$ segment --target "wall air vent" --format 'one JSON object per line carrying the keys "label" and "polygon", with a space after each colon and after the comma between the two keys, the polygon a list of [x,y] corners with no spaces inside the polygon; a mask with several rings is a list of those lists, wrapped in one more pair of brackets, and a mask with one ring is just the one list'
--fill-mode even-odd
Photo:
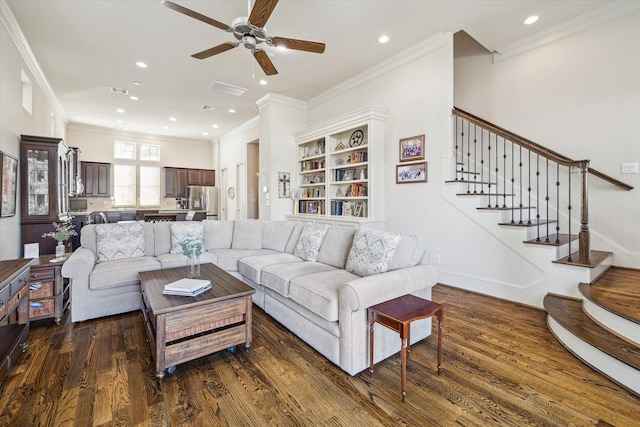
{"label": "wall air vent", "polygon": [[217,81],[215,81],[210,85],[209,90],[214,90],[223,93],[236,96],[242,96],[248,89],[241,87]]}
{"label": "wall air vent", "polygon": [[128,95],[129,92],[128,89],[120,88],[115,87],[111,86],[110,89],[112,93],[124,95]]}
{"label": "wall air vent", "polygon": [[208,105],[204,105],[200,108],[203,110],[209,111],[213,111],[215,108],[215,107]]}

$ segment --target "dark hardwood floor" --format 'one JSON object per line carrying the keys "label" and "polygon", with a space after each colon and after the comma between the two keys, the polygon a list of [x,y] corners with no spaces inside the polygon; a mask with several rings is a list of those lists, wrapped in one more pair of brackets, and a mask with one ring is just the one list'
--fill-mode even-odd
{"label": "dark hardwood floor", "polygon": [[378,364],[372,382],[367,370],[351,378],[254,306],[254,342],[249,352],[239,351],[234,354],[225,351],[178,366],[176,373],[157,386],[150,354],[138,312],[75,324],[70,323],[68,313],[60,327],[50,323],[32,325],[29,346],[0,389],[0,426],[264,426],[326,426],[441,426],[454,425],[475,426],[496,425],[521,426],[637,426],[640,422],[640,399],[585,366],[565,350],[547,330],[544,311],[440,285],[434,287],[433,300],[445,305],[442,375],[436,375],[436,334],[412,347],[408,363],[406,403],[401,403],[399,355]]}

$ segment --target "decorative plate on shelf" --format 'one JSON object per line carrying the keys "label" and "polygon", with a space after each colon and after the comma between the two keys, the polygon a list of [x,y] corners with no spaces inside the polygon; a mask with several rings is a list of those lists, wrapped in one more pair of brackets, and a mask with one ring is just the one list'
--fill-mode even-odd
{"label": "decorative plate on shelf", "polygon": [[351,136],[349,140],[349,145],[350,147],[354,147],[359,146],[362,142],[364,138],[364,134],[362,130],[358,129],[359,130],[354,131]]}

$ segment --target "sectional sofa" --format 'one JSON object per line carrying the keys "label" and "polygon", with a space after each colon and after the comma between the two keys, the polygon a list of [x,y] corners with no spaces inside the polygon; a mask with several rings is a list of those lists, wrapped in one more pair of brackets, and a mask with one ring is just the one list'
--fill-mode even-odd
{"label": "sectional sofa", "polygon": [[[140,293],[139,272],[187,265],[185,256],[182,252],[181,242],[194,239],[202,241],[201,263],[213,263],[257,289],[252,302],[350,375],[354,375],[369,366],[369,341],[367,307],[409,293],[430,299],[432,286],[436,283],[435,269],[427,263],[427,252],[421,238],[365,228],[358,230],[291,221],[218,221],[206,220],[201,222],[95,224],[82,227],[81,245],[63,265],[62,275],[71,279],[71,317],[74,322],[136,310],[140,308]],[[375,357],[377,363],[400,350],[399,334],[376,324]],[[411,324],[411,343],[416,342],[428,336],[432,330],[430,318]]]}

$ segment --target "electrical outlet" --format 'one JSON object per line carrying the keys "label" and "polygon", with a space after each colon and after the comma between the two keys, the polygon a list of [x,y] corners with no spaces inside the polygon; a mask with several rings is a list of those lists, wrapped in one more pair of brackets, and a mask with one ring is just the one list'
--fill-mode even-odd
{"label": "electrical outlet", "polygon": [[435,264],[440,264],[441,260],[440,256],[441,255],[438,254],[434,255],[434,260]]}
{"label": "electrical outlet", "polygon": [[638,164],[639,163],[636,162],[632,163],[625,163],[621,164],[621,173],[624,174],[633,174],[638,173]]}

